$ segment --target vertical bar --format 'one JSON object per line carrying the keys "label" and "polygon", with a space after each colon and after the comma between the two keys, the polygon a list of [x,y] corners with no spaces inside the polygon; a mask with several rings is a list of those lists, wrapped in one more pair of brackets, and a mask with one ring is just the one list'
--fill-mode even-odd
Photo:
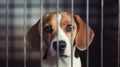
{"label": "vertical bar", "polygon": [[103,18],[104,18],[103,14],[104,4],[104,0],[101,0],[101,67],[103,67]]}
{"label": "vertical bar", "polygon": [[[57,10],[56,8],[57,14],[57,36],[59,33],[58,22],[59,22],[58,18],[59,12],[59,0],[57,0]],[[57,37],[57,67],[59,67],[59,47],[58,36]]]}
{"label": "vertical bar", "polygon": [[120,0],[117,1],[119,1],[118,4],[118,67],[120,67]]}
{"label": "vertical bar", "polygon": [[[71,20],[72,29],[71,36],[71,44],[73,44],[73,40],[72,42],[73,38],[73,18],[74,6],[74,0],[71,0],[71,15],[72,13]],[[71,67],[73,67],[73,46],[71,46]]]}
{"label": "vertical bar", "polygon": [[87,67],[89,67],[89,53],[88,42],[89,30],[88,31],[89,25],[89,0],[87,0],[87,4],[86,9],[87,7],[86,14],[87,12],[86,17],[87,22],[86,25],[86,42],[87,54]]}
{"label": "vertical bar", "polygon": [[9,54],[8,53],[9,49],[8,38],[8,2],[10,1],[6,0],[6,67],[8,67]]}
{"label": "vertical bar", "polygon": [[26,30],[26,1],[28,0],[24,0],[24,27],[23,25],[24,33],[23,31],[24,37],[24,67],[26,67],[26,32],[25,34]]}
{"label": "vertical bar", "polygon": [[43,8],[43,0],[40,0],[40,24],[39,22],[40,26],[40,39],[41,37],[40,41],[41,39],[40,43],[41,41],[40,46],[40,55],[41,53],[40,58],[40,67],[42,67],[42,60],[43,62],[42,58],[42,53],[43,55],[42,51],[43,53],[42,49],[43,45],[42,39],[43,41],[43,31],[42,33],[43,25],[42,27],[43,23],[43,17],[42,19]]}

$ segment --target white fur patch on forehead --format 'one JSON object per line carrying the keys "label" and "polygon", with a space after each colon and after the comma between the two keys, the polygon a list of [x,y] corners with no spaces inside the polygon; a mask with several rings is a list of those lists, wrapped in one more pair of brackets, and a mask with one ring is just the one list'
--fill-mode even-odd
{"label": "white fur patch on forehead", "polygon": [[60,14],[56,15],[58,16],[56,20],[57,20],[58,25],[60,25],[61,21],[61,17],[62,18]]}

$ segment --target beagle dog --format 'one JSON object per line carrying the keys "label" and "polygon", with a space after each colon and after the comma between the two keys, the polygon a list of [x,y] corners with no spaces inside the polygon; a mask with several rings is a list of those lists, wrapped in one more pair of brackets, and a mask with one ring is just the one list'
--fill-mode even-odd
{"label": "beagle dog", "polygon": [[[41,42],[40,42],[41,40],[43,44],[41,58],[43,60],[42,63],[42,67],[57,67],[57,60],[58,62],[59,67],[71,67],[71,65],[74,67],[82,67],[80,57],[79,58],[76,54],[76,49],[82,50],[80,51],[86,50],[87,46],[86,45],[86,25],[82,19],[78,15],[74,14],[72,19],[72,14],[69,12],[59,12],[58,16],[56,12],[52,12],[52,13],[47,14],[43,16],[42,21],[43,19],[42,26],[42,30],[41,29],[40,20],[32,27],[29,30],[27,34],[27,38],[32,49],[35,50],[40,50],[41,48],[40,46]],[[88,46],[90,45],[94,37],[94,32],[89,26],[88,39]],[[42,31],[42,41],[40,36],[41,31]],[[73,47],[72,52],[73,53],[71,56],[71,47]],[[71,64],[71,60],[72,62],[72,64]],[[72,25],[71,23],[72,20]],[[58,46],[59,48],[56,47]],[[71,35],[72,33],[72,37]],[[72,57],[72,60],[71,59]]]}

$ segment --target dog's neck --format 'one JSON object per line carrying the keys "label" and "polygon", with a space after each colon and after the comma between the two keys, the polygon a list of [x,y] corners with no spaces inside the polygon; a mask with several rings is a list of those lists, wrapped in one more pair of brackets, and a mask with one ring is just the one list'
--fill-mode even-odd
{"label": "dog's neck", "polygon": [[[73,48],[73,55],[69,57],[66,58],[65,57],[59,57],[57,58],[57,57],[56,58],[51,57],[46,54],[46,51],[44,53],[43,57],[46,57],[46,58],[43,58],[43,61],[42,61],[42,67],[57,67],[57,62],[58,62],[59,67],[71,67],[72,64],[73,64],[73,67],[81,67],[81,60],[80,60],[80,57],[75,57],[75,49],[76,49],[76,47]],[[45,56],[45,54],[47,55],[47,57]],[[72,62],[71,61],[72,61]],[[72,63],[72,64],[71,64]]]}

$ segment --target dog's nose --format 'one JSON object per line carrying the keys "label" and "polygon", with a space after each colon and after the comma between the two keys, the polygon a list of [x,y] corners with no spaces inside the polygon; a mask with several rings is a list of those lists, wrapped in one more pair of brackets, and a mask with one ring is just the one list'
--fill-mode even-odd
{"label": "dog's nose", "polygon": [[59,41],[59,50],[60,52],[64,52],[64,51],[66,47],[66,43],[63,41]]}
{"label": "dog's nose", "polygon": [[[59,48],[59,52],[64,52],[64,51],[66,47],[66,42],[64,41],[60,41],[58,42],[59,44],[58,43]],[[53,42],[53,47],[56,52],[57,50],[57,41]]]}

